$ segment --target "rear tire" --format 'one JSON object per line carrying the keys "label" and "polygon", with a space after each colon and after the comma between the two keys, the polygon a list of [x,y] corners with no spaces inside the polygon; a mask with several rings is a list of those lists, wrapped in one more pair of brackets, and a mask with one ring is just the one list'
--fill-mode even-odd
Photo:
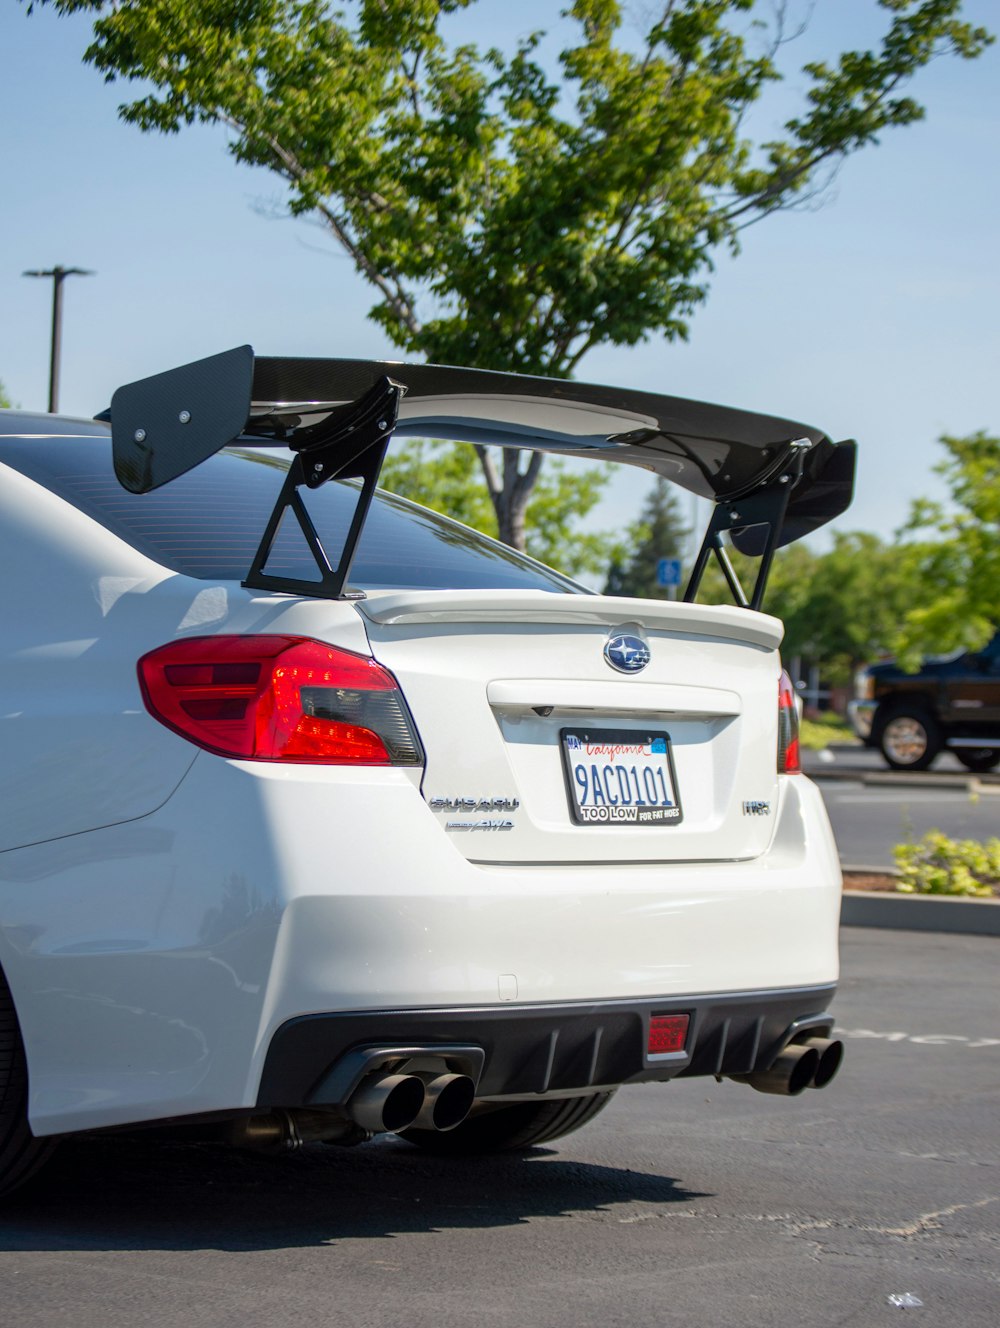
{"label": "rear tire", "polygon": [[878,726],[878,737],[877,744],[887,764],[894,770],[923,770],[929,767],[942,749],[943,737],[940,726],[935,718],[928,712],[916,709],[900,709],[889,712]]}
{"label": "rear tire", "polygon": [[471,1117],[450,1131],[442,1132],[410,1129],[401,1133],[402,1137],[426,1150],[440,1155],[467,1156],[505,1152],[519,1152],[564,1136],[582,1127],[599,1114],[612,1100],[616,1090],[579,1097],[518,1103],[486,1110]]}
{"label": "rear tire", "polygon": [[1000,762],[1000,750],[993,748],[985,748],[981,749],[953,749],[953,754],[964,767],[973,772],[987,772],[995,768]]}
{"label": "rear tire", "polygon": [[55,1149],[54,1140],[37,1139],[32,1135],[27,1119],[28,1078],[23,1044],[11,994],[4,977],[0,971],[0,1197],[7,1194],[25,1182],[45,1162]]}

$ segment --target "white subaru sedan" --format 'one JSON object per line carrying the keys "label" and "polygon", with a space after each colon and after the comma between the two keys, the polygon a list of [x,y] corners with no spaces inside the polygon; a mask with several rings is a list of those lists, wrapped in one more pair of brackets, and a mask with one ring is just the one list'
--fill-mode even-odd
{"label": "white subaru sedan", "polygon": [[[23,1182],[67,1133],[179,1123],[245,1147],[282,1148],[316,1140],[353,1145],[390,1131],[424,1149],[453,1154],[522,1149],[566,1134],[598,1115],[622,1085],[714,1075],[782,1096],[829,1083],[841,1059],[829,1009],[838,975],[839,864],[822,802],[799,768],[794,700],[778,656],[782,625],[760,609],[773,550],[839,514],[851,499],[854,449],[799,423],[655,394],[461,369],[353,361],[256,359],[248,346],[122,388],[94,422],[0,411],[0,548],[4,565],[0,692],[0,1190]],[[393,433],[535,449],[643,466],[714,502],[713,515],[683,603],[599,596],[503,545],[375,487]],[[716,607],[693,602],[706,562],[720,560],[736,603]],[[730,544],[760,558],[758,582],[746,593],[725,554]]]}

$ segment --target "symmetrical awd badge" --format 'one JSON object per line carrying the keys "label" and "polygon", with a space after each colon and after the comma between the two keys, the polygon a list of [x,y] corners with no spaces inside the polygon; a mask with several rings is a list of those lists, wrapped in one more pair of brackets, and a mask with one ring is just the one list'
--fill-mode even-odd
{"label": "symmetrical awd badge", "polygon": [[455,813],[480,813],[479,820],[448,820],[445,824],[446,830],[467,832],[482,831],[497,832],[510,831],[515,827],[512,820],[494,815],[495,813],[514,812],[520,807],[519,799],[505,796],[467,797],[432,797],[429,801],[430,809],[436,812]]}

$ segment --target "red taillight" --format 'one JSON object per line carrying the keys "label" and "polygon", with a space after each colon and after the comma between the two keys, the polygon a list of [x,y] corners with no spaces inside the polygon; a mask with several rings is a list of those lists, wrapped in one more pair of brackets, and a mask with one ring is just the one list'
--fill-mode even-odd
{"label": "red taillight", "polygon": [[684,1051],[689,1021],[689,1014],[653,1014],[650,1019],[647,1051],[649,1055],[659,1055]]}
{"label": "red taillight", "polygon": [[394,677],[373,659],[305,638],[273,635],[223,636],[178,639],[140,658],[138,672],[145,705],[155,718],[188,740],[216,754],[243,759],[328,764],[399,765],[421,764],[423,754],[411,719]]}
{"label": "red taillight", "polygon": [[787,672],[782,670],[779,682],[778,715],[778,739],[777,768],[779,773],[790,774],[801,772],[798,715],[793,684]]}

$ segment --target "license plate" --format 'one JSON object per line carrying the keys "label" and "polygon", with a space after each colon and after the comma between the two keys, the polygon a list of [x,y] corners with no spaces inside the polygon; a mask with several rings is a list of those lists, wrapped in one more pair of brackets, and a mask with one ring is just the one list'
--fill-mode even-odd
{"label": "license plate", "polygon": [[571,810],[576,823],[586,825],[676,825],[682,821],[682,812],[668,733],[662,731],[574,728],[561,730],[560,738],[568,784]]}

